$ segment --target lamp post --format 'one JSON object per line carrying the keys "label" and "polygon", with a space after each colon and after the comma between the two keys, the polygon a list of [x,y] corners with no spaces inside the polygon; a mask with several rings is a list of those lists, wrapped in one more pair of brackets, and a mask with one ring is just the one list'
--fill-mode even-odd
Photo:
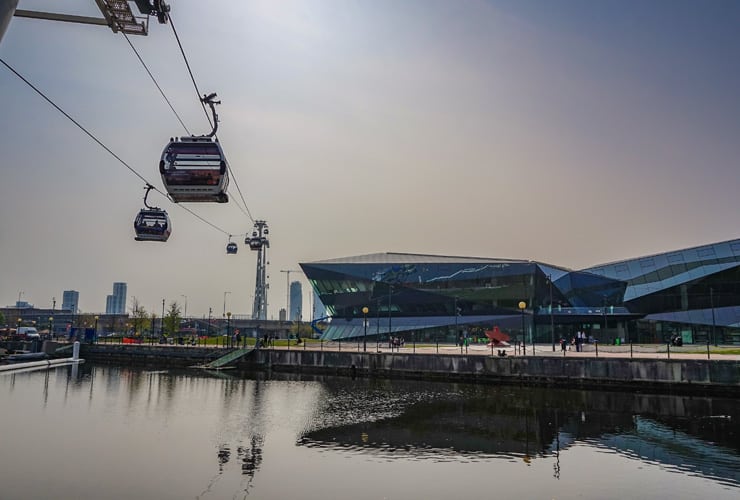
{"label": "lamp post", "polygon": [[391,321],[392,299],[392,294],[393,286],[389,284],[389,295],[388,316],[388,320],[389,330],[388,334],[389,348],[391,348]]}
{"label": "lamp post", "polygon": [[553,313],[553,291],[552,274],[548,275],[549,289],[549,297],[550,299],[549,306],[551,333],[552,350],[554,353],[556,349],[555,344],[554,318]]}
{"label": "lamp post", "polygon": [[281,270],[279,271],[286,274],[286,307],[285,312],[286,310],[286,321],[290,321],[290,305],[291,307],[290,300],[290,286],[289,277],[291,272],[300,272],[296,270]]}
{"label": "lamp post", "polygon": [[522,341],[523,353],[526,357],[526,345],[525,322],[525,317],[526,301],[521,301],[517,304],[521,312],[522,324]]}
{"label": "lamp post", "polygon": [[362,308],[363,316],[363,324],[364,328],[363,343],[363,352],[366,352],[366,348],[367,326],[367,315],[369,311],[369,309],[366,305]]}
{"label": "lamp post", "polygon": [[160,337],[164,338],[164,327],[165,307],[165,299],[162,299],[162,314],[160,324]]}
{"label": "lamp post", "polygon": [[380,306],[381,300],[379,299],[377,300],[376,317],[376,352],[380,352],[379,346],[380,338]]}
{"label": "lamp post", "polygon": [[231,347],[231,343],[230,324],[231,313],[230,311],[226,313],[227,317],[227,341]]}
{"label": "lamp post", "polygon": [[604,335],[606,335],[607,325],[606,311],[607,303],[607,299],[605,294],[603,297],[603,321]]}
{"label": "lamp post", "polygon": [[[52,299],[52,310],[51,314],[52,314],[50,321],[53,325],[53,318],[55,310],[56,300],[56,299],[54,296]],[[51,340],[54,340],[53,330],[51,330],[50,333],[51,336]]]}
{"label": "lamp post", "polygon": [[710,304],[712,316],[712,332],[711,330],[713,341],[715,348],[718,344],[717,342],[716,331],[716,325],[714,305],[713,296],[713,287],[710,287]]}
{"label": "lamp post", "polygon": [[99,316],[97,315],[95,316],[94,317],[95,321],[94,328],[93,343],[97,343],[97,339],[98,335],[97,330],[98,332],[98,326]]}
{"label": "lamp post", "polygon": [[187,312],[188,296],[183,294],[179,295],[182,297],[184,297],[185,301],[184,304],[184,311],[183,318],[187,323]]}
{"label": "lamp post", "polygon": [[54,319],[53,316],[50,316],[49,319],[49,339],[52,340],[54,339],[53,328],[53,323]]}
{"label": "lamp post", "polygon": [[458,309],[457,302],[458,300],[456,296],[454,299],[454,312],[453,310],[455,317],[455,333],[456,337],[460,340],[460,345],[461,355],[463,351],[463,344],[464,342],[462,336],[459,334],[458,329]]}
{"label": "lamp post", "polygon": [[21,326],[22,322],[22,320],[20,316],[19,318],[18,316],[17,321],[16,335],[18,335],[18,331]]}
{"label": "lamp post", "polygon": [[225,317],[226,313],[226,298],[227,294],[231,294],[231,292],[229,291],[224,291],[223,297],[223,313],[222,317]]}
{"label": "lamp post", "polygon": [[208,332],[207,337],[210,337],[211,335],[212,328],[211,323],[212,309],[213,308],[209,307],[208,322]]}

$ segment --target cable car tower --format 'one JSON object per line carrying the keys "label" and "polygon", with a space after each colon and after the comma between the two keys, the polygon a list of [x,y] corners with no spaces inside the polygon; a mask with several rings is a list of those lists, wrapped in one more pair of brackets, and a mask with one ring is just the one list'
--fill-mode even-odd
{"label": "cable car tower", "polygon": [[267,290],[269,286],[266,280],[267,250],[269,247],[269,241],[267,237],[269,230],[266,221],[258,220],[254,224],[253,233],[245,238],[245,243],[252,250],[258,252],[257,257],[256,279],[252,317],[252,319],[263,320],[267,320]]}

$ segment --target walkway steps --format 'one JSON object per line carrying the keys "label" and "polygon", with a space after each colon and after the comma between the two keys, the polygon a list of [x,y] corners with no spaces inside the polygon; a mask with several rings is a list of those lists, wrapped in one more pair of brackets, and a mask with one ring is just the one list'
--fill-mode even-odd
{"label": "walkway steps", "polygon": [[198,368],[211,369],[221,369],[245,356],[254,351],[254,347],[248,347],[241,349],[237,349],[230,352],[221,357],[214,360],[204,365],[197,366]]}

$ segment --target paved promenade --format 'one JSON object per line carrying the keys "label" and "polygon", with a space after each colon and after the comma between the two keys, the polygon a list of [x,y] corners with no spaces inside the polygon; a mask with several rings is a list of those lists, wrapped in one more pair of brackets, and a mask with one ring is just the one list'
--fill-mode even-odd
{"label": "paved promenade", "polygon": [[[662,344],[640,344],[615,346],[611,345],[598,345],[598,351],[595,344],[585,344],[581,352],[577,352],[574,348],[563,352],[558,344],[554,353],[551,345],[545,344],[527,345],[526,350],[512,346],[506,347],[491,347],[481,344],[470,345],[463,348],[449,344],[436,345],[427,343],[414,345],[407,342],[403,347],[390,349],[387,342],[378,345],[374,342],[367,342],[367,352],[380,352],[387,353],[396,352],[404,354],[420,354],[471,355],[498,356],[499,351],[505,352],[507,356],[536,356],[586,358],[603,357],[616,358],[675,359],[740,360],[740,354],[724,353],[722,351],[738,352],[739,346],[709,346],[709,357],[706,344],[685,345],[681,347],[669,346]],[[335,351],[340,350],[338,342],[319,343],[309,342],[299,345],[267,347],[282,350],[322,350]],[[341,351],[355,352],[363,350],[363,342],[346,341],[341,343]]]}

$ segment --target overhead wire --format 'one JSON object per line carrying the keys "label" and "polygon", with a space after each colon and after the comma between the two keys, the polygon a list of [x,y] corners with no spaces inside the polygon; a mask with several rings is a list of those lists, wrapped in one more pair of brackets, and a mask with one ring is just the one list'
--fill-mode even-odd
{"label": "overhead wire", "polygon": [[182,126],[188,135],[192,135],[183,121],[180,116],[174,108],[172,104],[153,75],[137,50],[126,33],[125,30],[121,30],[121,32],[151,79],[170,108],[175,115]]}
{"label": "overhead wire", "polygon": [[[52,106],[81,130],[89,137],[130,171],[147,185],[152,185],[149,181],[124,160],[114,152],[100,140],[38,88],[16,70],[1,57],[0,62],[21,80]],[[226,235],[231,234],[183,205],[177,204],[175,205],[188,212],[195,217],[208,225]],[[155,191],[161,194],[166,198],[171,200],[169,196],[154,186]]]}
{"label": "overhead wire", "polygon": [[[168,13],[168,19],[186,66],[198,98],[200,102],[208,121],[209,124],[212,128],[214,125],[206,109],[205,104],[201,98],[201,94],[194,76],[189,62],[178,34],[174,23],[172,19],[171,13]],[[256,223],[247,204],[236,177],[233,172],[230,165],[227,164],[229,173],[236,187],[244,206],[244,210],[242,210],[248,217],[252,223]],[[243,208],[237,203],[235,204],[241,209]]]}
{"label": "overhead wire", "polygon": [[[138,51],[135,47],[123,28],[121,32],[138,59],[170,108],[188,135],[193,135],[189,130],[179,115],[145,62]],[[245,205],[243,208],[237,201],[235,204],[243,214],[250,218],[253,223],[254,221],[245,202],[237,181],[229,165],[229,172]],[[197,93],[199,96],[198,88],[193,75],[190,69],[190,66],[186,58],[186,64]],[[184,55],[182,44],[180,42],[179,37],[175,30],[175,36],[179,46]],[[206,114],[210,124],[210,115]],[[203,104],[204,110],[205,105]]]}

